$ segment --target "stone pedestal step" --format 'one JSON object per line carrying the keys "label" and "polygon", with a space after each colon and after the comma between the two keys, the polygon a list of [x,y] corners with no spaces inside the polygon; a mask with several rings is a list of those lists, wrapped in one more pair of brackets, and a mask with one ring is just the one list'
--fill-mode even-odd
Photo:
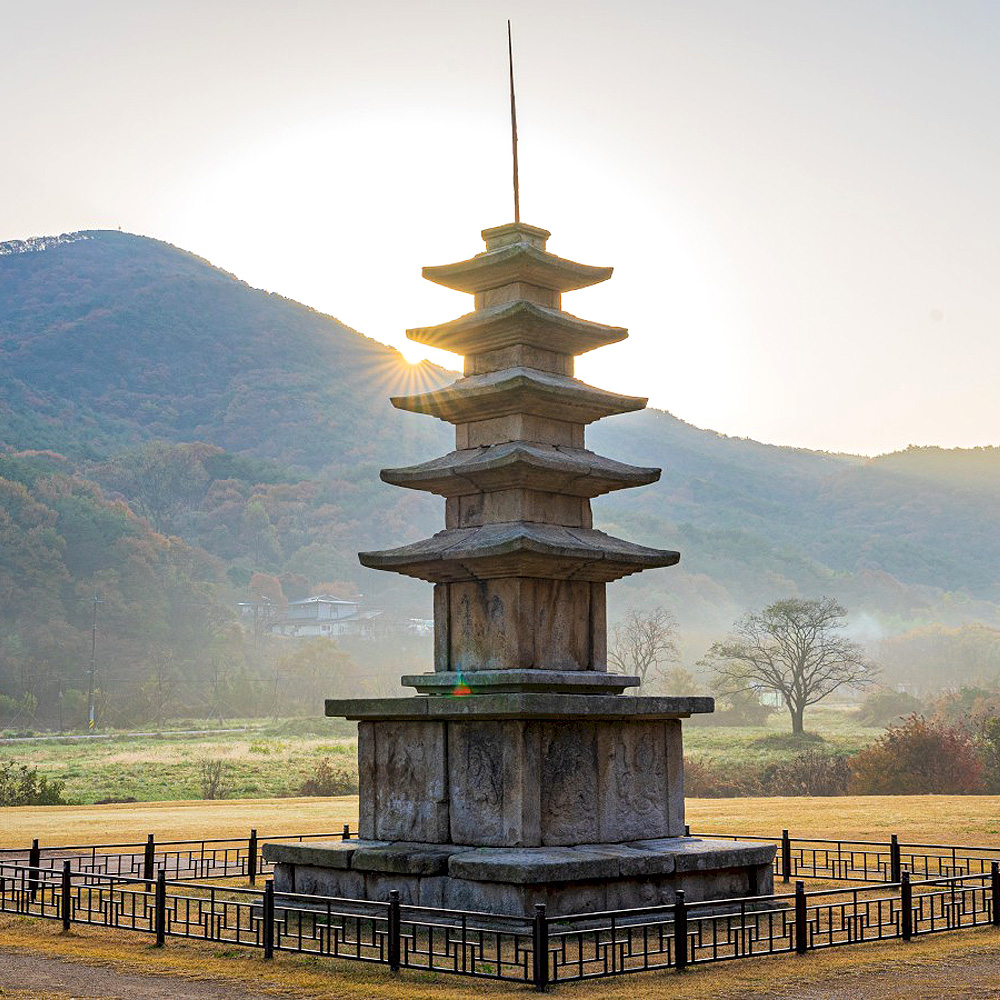
{"label": "stone pedestal step", "polygon": [[326,716],[360,720],[432,720],[502,719],[603,720],[620,722],[687,718],[693,715],[714,712],[714,698],[698,696],[633,696],[602,694],[576,694],[541,692],[482,693],[446,698],[427,695],[395,698],[328,699],[324,703]]}
{"label": "stone pedestal step", "polygon": [[422,694],[465,696],[483,693],[525,692],[619,694],[627,688],[640,686],[640,677],[589,670],[502,669],[498,670],[475,670],[467,672],[437,672],[405,676],[401,680],[403,686],[414,688]]}

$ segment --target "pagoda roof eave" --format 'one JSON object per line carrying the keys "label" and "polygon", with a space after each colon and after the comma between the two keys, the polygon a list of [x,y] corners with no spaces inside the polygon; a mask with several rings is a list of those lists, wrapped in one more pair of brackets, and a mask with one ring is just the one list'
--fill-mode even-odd
{"label": "pagoda roof eave", "polygon": [[680,557],[676,551],[654,549],[616,538],[594,529],[576,528],[530,522],[508,522],[477,527],[450,529],[418,542],[390,550],[358,553],[360,562],[368,568],[390,571],[436,583],[519,577],[607,582],[647,569],[676,565]]}
{"label": "pagoda roof eave", "polygon": [[514,441],[476,448],[459,450],[429,461],[408,467],[382,470],[381,480],[396,486],[422,490],[446,497],[468,495],[500,489],[525,488],[589,498],[616,490],[651,484],[660,478],[660,469],[634,466],[598,455],[592,451],[519,441]]}
{"label": "pagoda roof eave", "polygon": [[485,252],[469,259],[451,264],[424,267],[421,274],[428,280],[456,290],[473,294],[516,282],[523,282],[560,292],[567,292],[602,282],[611,277],[614,268],[586,265],[564,259],[527,243],[521,242]]}
{"label": "pagoda roof eave", "polygon": [[390,397],[391,404],[399,409],[433,415],[453,424],[489,419],[514,414],[529,414],[556,420],[586,424],[607,416],[644,409],[647,398],[627,396],[596,388],[571,377],[524,367],[512,367],[501,371],[462,378],[444,388],[414,395]]}
{"label": "pagoda roof eave", "polygon": [[586,321],[563,311],[546,307],[524,300],[472,312],[440,325],[407,330],[407,337],[414,341],[464,355],[476,354],[517,345],[527,345],[550,351],[575,355],[625,340],[628,335],[626,329]]}

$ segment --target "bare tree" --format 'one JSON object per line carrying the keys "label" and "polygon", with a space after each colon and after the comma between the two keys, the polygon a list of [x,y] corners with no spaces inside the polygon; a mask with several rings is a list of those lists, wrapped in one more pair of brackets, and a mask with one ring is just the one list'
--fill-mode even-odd
{"label": "bare tree", "polygon": [[658,676],[664,677],[667,664],[676,662],[679,658],[675,639],[676,623],[672,615],[660,606],[648,612],[631,607],[622,619],[613,626],[609,644],[608,665],[625,674],[638,676],[643,686]]}
{"label": "bare tree", "polygon": [[706,661],[716,674],[720,693],[733,693],[762,688],[781,693],[790,713],[793,733],[802,735],[804,710],[843,686],[866,687],[874,678],[878,670],[867,661],[860,646],[839,633],[846,623],[846,611],[835,599],[825,597],[817,600],[788,599],[776,602],[759,613],[748,614],[735,623],[732,635],[710,648]]}

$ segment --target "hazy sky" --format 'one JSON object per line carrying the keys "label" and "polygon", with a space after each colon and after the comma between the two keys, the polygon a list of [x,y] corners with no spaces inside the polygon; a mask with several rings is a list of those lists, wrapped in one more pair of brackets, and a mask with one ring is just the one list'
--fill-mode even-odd
{"label": "hazy sky", "polygon": [[605,387],[642,395],[688,421],[729,434],[821,449],[876,453],[912,444],[1000,445],[996,384],[1000,363],[1000,8],[996,0],[772,0],[477,2],[138,0],[1,0],[0,55],[4,81],[0,105],[0,240],[115,226],[179,245],[261,287],[301,300],[418,359],[425,353],[405,340],[404,328],[444,321],[471,309],[471,298],[423,282],[419,267],[468,257],[482,249],[478,230],[511,220],[505,20],[513,18],[518,86],[523,220],[552,230],[550,250],[588,263],[616,265],[610,283],[566,296],[565,308],[587,318],[630,327],[631,340],[581,359],[580,376]]}

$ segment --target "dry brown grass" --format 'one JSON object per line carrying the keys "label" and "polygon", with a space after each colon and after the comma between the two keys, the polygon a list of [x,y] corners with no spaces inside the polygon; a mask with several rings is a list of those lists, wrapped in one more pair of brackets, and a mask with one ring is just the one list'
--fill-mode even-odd
{"label": "dry brown grass", "polygon": [[[347,821],[355,828],[358,814],[357,796],[345,796],[330,799],[308,798],[162,802],[58,807],[24,807],[0,809],[0,846],[21,846],[37,836],[43,844],[90,843],[143,840],[151,831],[159,841],[247,836],[250,827],[256,827],[261,836],[336,831]],[[923,842],[1000,846],[1000,796],[874,796],[866,797],[810,798],[688,799],[687,816],[694,832],[778,835],[786,826],[793,837],[812,837],[885,840],[894,832],[906,843]]]}
{"label": "dry brown grass", "polygon": [[0,809],[0,846],[23,846],[36,836],[43,845],[82,844],[144,841],[148,833],[153,833],[158,841],[235,837],[246,838],[251,828],[256,828],[261,836],[336,831],[347,821],[356,829],[358,812],[357,795],[334,798],[299,798],[208,801],[204,800],[53,807],[21,807]]}
{"label": "dry brown grass", "polygon": [[1000,796],[965,796],[924,795],[920,796],[866,796],[817,798],[689,799],[687,803],[687,819],[694,832],[777,835],[787,827],[791,836],[800,838],[853,839],[886,841],[895,832],[906,844],[918,842],[983,846],[1000,845]]}

